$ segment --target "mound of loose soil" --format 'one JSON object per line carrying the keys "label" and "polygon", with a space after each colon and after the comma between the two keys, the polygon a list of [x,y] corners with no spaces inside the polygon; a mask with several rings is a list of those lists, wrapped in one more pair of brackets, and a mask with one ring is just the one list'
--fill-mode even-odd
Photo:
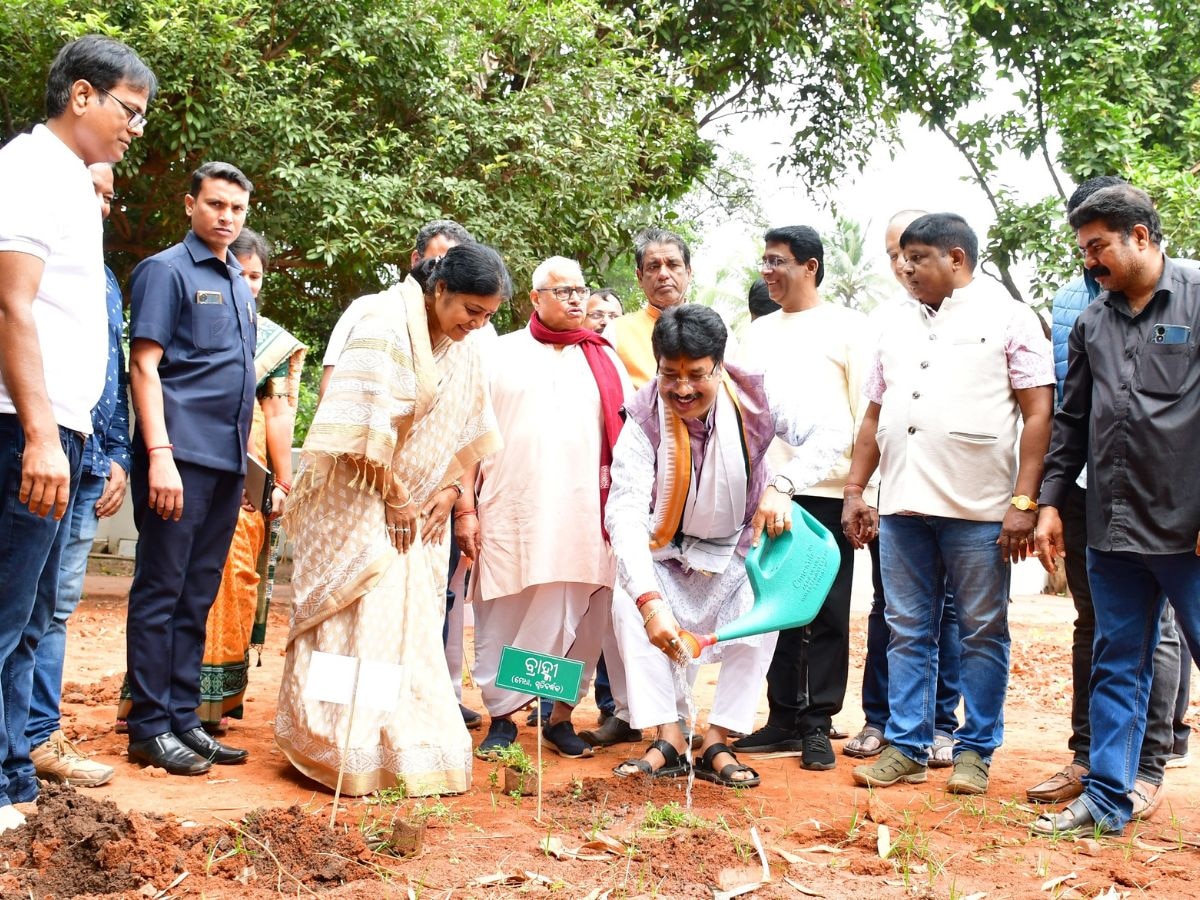
{"label": "mound of loose soil", "polygon": [[73,788],[48,785],[39,799],[37,814],[30,817],[25,827],[0,835],[0,857],[6,870],[0,874],[0,897],[28,897],[51,900],[80,897],[151,897],[167,893],[196,893],[200,881],[207,896],[252,897],[252,884],[276,892],[321,892],[376,874],[363,862],[373,857],[357,827],[329,830],[325,822],[297,807],[254,811],[239,824],[203,827],[170,817],[124,813],[111,801],[95,800]]}

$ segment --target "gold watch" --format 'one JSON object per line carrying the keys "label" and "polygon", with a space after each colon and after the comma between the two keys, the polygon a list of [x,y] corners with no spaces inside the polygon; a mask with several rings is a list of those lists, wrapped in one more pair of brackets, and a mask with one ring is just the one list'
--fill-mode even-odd
{"label": "gold watch", "polygon": [[1012,506],[1019,510],[1024,511],[1035,510],[1039,507],[1036,501],[1026,495],[1017,495],[1012,497],[1010,502]]}

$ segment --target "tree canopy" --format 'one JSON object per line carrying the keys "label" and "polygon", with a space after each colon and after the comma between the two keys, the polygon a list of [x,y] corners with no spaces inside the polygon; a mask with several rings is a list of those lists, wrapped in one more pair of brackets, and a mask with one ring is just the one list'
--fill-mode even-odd
{"label": "tree canopy", "polygon": [[[100,9],[83,0],[9,0],[0,7],[0,50],[8,65],[0,90],[3,139],[39,120],[46,67],[61,43],[90,30],[118,36],[137,48],[162,79],[146,135],[117,169],[120,204],[110,225],[109,254],[121,276],[139,259],[178,240],[185,228],[180,205],[189,173],[205,159],[224,158],[241,166],[257,186],[251,219],[277,246],[276,271],[263,307],[319,347],[342,305],[405,270],[413,236],[423,220],[452,216],[505,254],[520,286],[535,262],[553,252],[576,256],[590,276],[612,272],[639,227],[703,210],[717,219],[747,200],[744,185],[720,167],[701,129],[734,130],[746,116],[785,116],[795,132],[779,161],[826,193],[882,144],[895,147],[905,113],[946,138],[962,154],[997,216],[984,253],[991,273],[1020,296],[1011,269],[1022,260],[1038,268],[1032,299],[1045,299],[1076,265],[1062,211],[1071,180],[1116,173],[1148,190],[1159,204],[1174,254],[1200,254],[1200,56],[1194,53],[1200,26],[1192,5],[1178,0],[1117,0],[1063,5],[1044,0],[664,0],[540,0],[455,4],[442,0],[122,0]],[[1044,161],[1059,187],[1054,196],[1021,199],[999,162],[1005,149]],[[699,184],[721,203],[671,208]]]}
{"label": "tree canopy", "polygon": [[517,6],[493,0],[460,5],[439,0],[127,0],[101,8],[82,0],[9,0],[0,11],[0,52],[13,65],[0,90],[5,139],[41,119],[45,72],[59,45],[85,32],[107,33],[131,44],[156,71],[161,85],[145,133],[117,169],[118,205],[109,223],[109,261],[123,278],[137,261],[181,239],[186,227],[181,205],[191,171],[208,158],[236,163],[257,186],[248,223],[273,240],[276,255],[263,309],[320,345],[344,304],[406,270],[415,232],[426,219],[453,217],[504,252],[519,286],[536,261],[553,253],[577,256],[592,271],[629,242],[631,208],[680,196],[710,161],[710,150],[689,114],[691,89],[663,63],[648,26],[586,0],[545,0]]}
{"label": "tree canopy", "polygon": [[[925,127],[942,134],[966,160],[997,217],[985,251],[996,275],[1016,297],[1021,295],[1009,270],[1017,261],[1028,260],[1037,267],[1032,299],[1046,300],[1078,265],[1063,210],[1070,189],[1057,178],[1060,171],[1076,182],[1101,174],[1117,174],[1148,191],[1158,204],[1173,254],[1190,256],[1200,252],[1200,194],[1196,177],[1200,164],[1200,57],[1194,52],[1200,29],[1193,4],[1167,0],[1123,0],[1062,4],[1044,0],[899,0],[892,2],[853,0],[839,13],[851,34],[870,33],[870,41],[854,43],[855,52],[870,47],[853,74],[873,73],[867,88],[846,111],[846,127],[830,129],[826,120],[796,116],[798,126],[787,163],[821,183],[861,162],[864,142],[896,142],[897,113],[914,113]],[[1043,160],[1058,187],[1056,195],[1032,201],[1019,199],[999,161],[1005,149]],[[812,82],[841,77],[822,63],[801,76]]]}

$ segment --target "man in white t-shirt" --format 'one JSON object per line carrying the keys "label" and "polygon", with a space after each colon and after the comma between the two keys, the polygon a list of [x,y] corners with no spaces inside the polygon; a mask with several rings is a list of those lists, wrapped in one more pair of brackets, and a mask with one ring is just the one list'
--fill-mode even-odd
{"label": "man in white t-shirt", "polygon": [[[823,245],[817,232],[809,226],[789,226],[768,230],[760,267],[770,298],[780,305],[780,312],[751,323],[741,348],[745,362],[766,372],[772,383],[787,385],[808,399],[810,413],[819,421],[844,431],[846,440],[835,466],[818,482],[800,491],[782,473],[769,482],[830,530],[840,550],[840,570],[817,617],[809,626],[781,631],[767,675],[769,713],[766,725],[732,745],[737,752],[799,752],[803,769],[829,770],[837,763],[828,738],[833,718],[841,709],[847,683],[849,655],[849,621],[854,549],[841,530],[842,496],[850,466],[852,442],[868,403],[860,391],[871,351],[867,317],[859,311],[821,299],[818,289],[824,274]],[[776,439],[768,456],[773,472],[782,472],[797,450]]]}
{"label": "man in white t-shirt", "polygon": [[60,553],[70,528],[59,528],[80,475],[84,437],[92,431],[91,413],[105,384],[108,349],[108,327],[100,209],[88,165],[121,161],[132,140],[142,134],[147,107],[157,88],[155,76],[129,46],[91,34],[63,47],[49,72],[46,94],[47,122],[15,138],[0,150],[0,335],[0,567],[0,582],[6,587],[0,610],[0,721],[0,832],[24,824],[24,815],[15,805],[34,802],[40,792],[25,733],[31,695],[35,650],[55,611]]}

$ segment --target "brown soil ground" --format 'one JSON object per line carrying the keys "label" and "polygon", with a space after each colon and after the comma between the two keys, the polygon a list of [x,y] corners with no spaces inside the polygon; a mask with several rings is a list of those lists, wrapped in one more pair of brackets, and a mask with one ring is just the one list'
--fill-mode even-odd
{"label": "brown soil ground", "polygon": [[[491,764],[475,763],[473,788],[467,795],[437,799],[369,798],[344,802],[331,829],[332,793],[294,772],[273,745],[271,724],[286,632],[287,584],[278,587],[267,652],[252,673],[246,720],[233,723],[225,741],[252,751],[248,765],[214,769],[207,777],[179,778],[131,765],[124,756],[126,739],[112,730],[123,659],[126,579],[89,575],[87,597],[72,620],[63,726],[84,751],[118,768],[113,782],[96,790],[47,788],[28,826],[0,837],[0,898],[256,898],[324,895],[337,898],[420,897],[708,898],[765,881],[746,895],[759,898],[852,897],[1010,898],[1015,897],[1195,897],[1200,891],[1199,767],[1168,770],[1168,799],[1155,818],[1114,839],[1049,840],[1029,837],[1028,825],[1038,811],[1024,801],[1024,789],[1067,762],[1071,601],[1057,596],[1018,597],[1012,609],[1014,647],[1004,746],[994,760],[990,792],[984,798],[958,798],[943,791],[948,770],[932,770],[927,784],[871,792],[853,787],[846,756],[829,772],[804,772],[795,758],[745,758],[764,776],[761,788],[735,791],[695,782],[688,811],[687,782],[614,779],[610,768],[636,750],[629,744],[602,750],[592,760],[568,761],[547,753],[540,822],[536,797],[515,799],[490,784]],[[865,621],[854,613],[851,690],[837,724],[856,731]],[[404,858],[405,825],[425,825],[417,852]],[[701,710],[712,695],[713,673],[705,670],[696,683]],[[576,712],[577,727],[588,727],[596,717],[589,699]],[[535,731],[522,725],[521,743],[534,753]],[[479,709],[479,693],[468,684],[465,701]]]}

